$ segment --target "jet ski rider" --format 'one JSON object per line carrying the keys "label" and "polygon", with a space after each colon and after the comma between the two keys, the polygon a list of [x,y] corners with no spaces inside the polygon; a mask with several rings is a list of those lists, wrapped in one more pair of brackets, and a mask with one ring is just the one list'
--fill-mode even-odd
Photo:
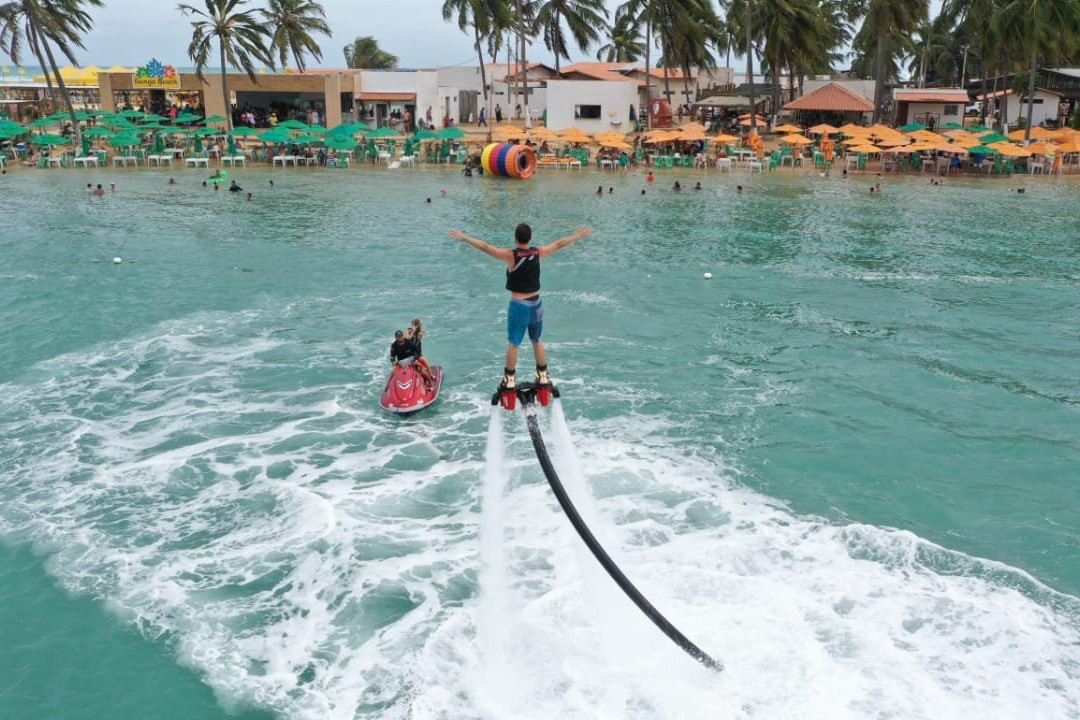
{"label": "jet ski rider", "polygon": [[546,350],[541,340],[543,325],[543,308],[540,298],[540,260],[592,234],[592,227],[581,227],[573,234],[540,247],[531,247],[532,231],[528,224],[522,223],[515,228],[515,248],[497,248],[483,241],[469,236],[458,230],[450,230],[450,235],[506,264],[506,288],[511,294],[507,317],[509,341],[505,360],[505,373],[500,388],[512,391],[516,386],[515,374],[519,347],[527,330],[534,349],[537,385],[550,385]]}
{"label": "jet ski rider", "polygon": [[396,330],[395,339],[390,348],[390,358],[394,367],[407,367],[415,362],[420,373],[429,387],[432,383],[432,378],[426,362],[423,361],[413,341],[401,330]]}

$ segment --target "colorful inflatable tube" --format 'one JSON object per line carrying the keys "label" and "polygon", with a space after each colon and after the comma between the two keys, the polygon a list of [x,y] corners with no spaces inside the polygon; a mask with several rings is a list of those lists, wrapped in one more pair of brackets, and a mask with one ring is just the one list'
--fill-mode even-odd
{"label": "colorful inflatable tube", "polygon": [[528,179],[533,175],[537,167],[537,156],[530,146],[501,143],[487,145],[482,152],[480,162],[484,171],[491,174],[515,178]]}

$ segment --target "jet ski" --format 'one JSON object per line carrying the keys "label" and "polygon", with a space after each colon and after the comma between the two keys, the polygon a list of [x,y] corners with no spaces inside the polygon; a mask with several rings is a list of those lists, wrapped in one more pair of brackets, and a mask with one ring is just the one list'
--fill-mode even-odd
{"label": "jet ski", "polygon": [[423,377],[415,363],[411,363],[405,366],[399,365],[395,367],[385,386],[380,403],[383,409],[399,414],[410,414],[421,410],[434,402],[440,393],[443,374],[441,365],[431,366],[432,383],[430,390],[426,385]]}

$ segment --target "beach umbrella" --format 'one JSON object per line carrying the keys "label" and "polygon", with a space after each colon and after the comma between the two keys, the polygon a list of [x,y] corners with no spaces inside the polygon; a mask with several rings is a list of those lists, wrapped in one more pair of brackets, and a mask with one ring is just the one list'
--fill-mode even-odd
{"label": "beach umbrella", "polygon": [[169,119],[163,116],[155,114],[150,114],[142,117],[141,119],[141,123],[162,122]]}
{"label": "beach umbrella", "polygon": [[30,123],[29,127],[34,128],[40,128],[57,124],[57,122],[49,118],[41,118]]}
{"label": "beach umbrella", "polygon": [[1031,154],[1044,155],[1056,152],[1056,146],[1044,142],[1034,142],[1024,148],[1026,150]]}
{"label": "beach umbrella", "polygon": [[63,120],[69,117],[66,112],[61,111],[54,113],[48,117],[53,120]]}
{"label": "beach umbrella", "polygon": [[781,143],[792,145],[800,145],[812,143],[810,139],[802,135],[794,134],[790,134],[778,138]]}
{"label": "beach umbrella", "polygon": [[108,129],[101,126],[96,126],[83,132],[83,137],[102,137],[111,135],[113,133]]}
{"label": "beach umbrella", "polygon": [[428,140],[437,139],[435,133],[427,129],[423,129],[415,133],[412,137],[413,141],[420,140]]}
{"label": "beach umbrella", "polygon": [[162,125],[159,123],[147,123],[135,129],[140,132],[147,131],[167,130],[170,129],[169,126]]}
{"label": "beach umbrella", "polygon": [[64,136],[52,134],[44,134],[31,139],[31,144],[54,146],[70,143],[70,139]]}
{"label": "beach umbrella", "polygon": [[705,133],[708,127],[696,122],[687,122],[680,125],[678,129],[688,133],[696,132],[701,133]]}
{"label": "beach umbrella", "polygon": [[1027,150],[1007,142],[997,142],[988,146],[998,151],[999,154],[1009,157],[1025,157],[1031,154]]}
{"label": "beach umbrella", "polygon": [[869,128],[851,123],[848,123],[838,128],[838,131],[846,135],[861,134],[866,134],[869,132]]}
{"label": "beach umbrella", "polygon": [[513,126],[504,125],[492,131],[491,135],[493,140],[498,141],[505,141],[515,139],[523,139],[527,136],[524,129]]}
{"label": "beach umbrella", "polygon": [[911,132],[910,136],[915,139],[927,142],[936,143],[941,143],[946,141],[945,137],[939,134],[926,130]]}
{"label": "beach umbrella", "polygon": [[992,128],[987,127],[983,125],[975,125],[968,128],[969,131],[973,133],[984,133],[991,132]]}
{"label": "beach umbrella", "polygon": [[323,140],[319,137],[314,135],[308,134],[302,134],[294,139],[293,142],[300,144],[311,144],[320,142]]}
{"label": "beach umbrella", "polygon": [[972,147],[968,148],[968,152],[971,154],[981,155],[998,154],[998,149],[984,145],[977,145]]}
{"label": "beach umbrella", "polygon": [[109,143],[114,147],[129,147],[141,145],[141,139],[134,135],[127,133],[119,133],[109,138]]}
{"label": "beach umbrella", "polygon": [[352,137],[348,135],[338,134],[331,134],[326,137],[324,145],[328,148],[339,150],[352,150],[358,145],[357,141]]}
{"label": "beach umbrella", "polygon": [[201,120],[202,116],[197,115],[189,113],[183,113],[174,118],[174,123],[179,124],[186,124],[195,122]]}
{"label": "beach umbrella", "polygon": [[11,129],[0,129],[0,140],[12,139],[16,137],[21,134]]}
{"label": "beach umbrella", "polygon": [[[529,133],[530,137],[535,140],[553,140],[557,137],[555,133],[547,127],[541,126],[530,129]],[[622,133],[618,133],[621,139],[625,137]]]}
{"label": "beach umbrella", "polygon": [[205,137],[220,134],[220,130],[213,128],[200,128],[194,131],[193,134],[198,137]]}
{"label": "beach umbrella", "polygon": [[274,143],[289,142],[293,139],[288,132],[279,128],[275,128],[258,135],[258,138],[264,142]]}
{"label": "beach umbrella", "polygon": [[[889,137],[879,140],[876,144],[883,147],[895,147],[907,145],[911,143],[911,139],[903,136],[896,137]],[[944,142],[944,138],[940,138],[940,142]],[[928,140],[921,140],[924,142],[931,142]]]}
{"label": "beach umbrella", "polygon": [[863,153],[878,153],[882,152],[882,149],[869,142],[864,142],[860,144],[849,147],[850,152]]}
{"label": "beach umbrella", "polygon": [[278,123],[277,128],[280,128],[288,130],[307,130],[309,126],[305,123],[295,119],[290,119],[283,122]]}
{"label": "beach umbrella", "polygon": [[361,122],[350,122],[341,124],[329,130],[328,133],[335,134],[353,135],[363,131],[371,130],[371,127]]}
{"label": "beach umbrella", "polygon": [[1075,153],[1080,152],[1080,140],[1074,139],[1065,142],[1058,146],[1057,145],[1056,151],[1063,154],[1068,153]]}
{"label": "beach umbrella", "polygon": [[715,142],[724,144],[738,141],[741,139],[737,136],[721,133],[710,138]]}
{"label": "beach umbrella", "polygon": [[948,130],[955,130],[962,129],[964,125],[954,122],[948,122],[941,125],[940,124],[940,128]]}
{"label": "beach umbrella", "polygon": [[141,118],[145,116],[144,112],[132,109],[123,111],[118,114],[120,117],[127,118]]}
{"label": "beach umbrella", "polygon": [[777,126],[774,130],[779,133],[785,133],[789,134],[796,133],[801,133],[804,131],[799,127],[792,124],[784,124]]}
{"label": "beach umbrella", "polygon": [[242,126],[231,130],[229,134],[232,137],[248,137],[254,135],[256,135],[260,132],[254,128]]}
{"label": "beach umbrella", "polygon": [[984,145],[991,145],[1008,142],[1010,138],[997,132],[994,132],[980,136],[979,139]]}
{"label": "beach umbrella", "polygon": [[[436,137],[440,139],[446,139],[455,140],[464,137],[466,132],[457,126],[449,126],[451,127],[444,128],[436,132]],[[389,128],[381,128],[373,133],[369,134],[368,137],[379,137],[378,133],[382,130],[389,130]],[[390,134],[396,134],[392,130]]]}
{"label": "beach umbrella", "polygon": [[927,126],[921,123],[913,122],[915,123],[909,123],[898,128],[899,131],[909,133],[922,130],[926,130]]}
{"label": "beach umbrella", "polygon": [[839,133],[840,129],[825,123],[814,126],[808,129],[808,134],[821,135],[830,135]]}
{"label": "beach umbrella", "polygon": [[1041,126],[1037,126],[1031,129],[1030,137],[1039,140],[1051,140],[1058,137],[1058,131],[1050,130]]}
{"label": "beach umbrella", "polygon": [[84,111],[76,112],[76,119],[84,122],[93,120],[94,116]]}
{"label": "beach umbrella", "polygon": [[309,134],[316,135],[323,135],[328,132],[327,128],[321,125],[317,124],[312,124],[308,126],[307,131]]}
{"label": "beach umbrella", "polygon": [[205,118],[204,122],[207,124],[227,122],[227,118],[219,115],[213,115],[213,116]]}

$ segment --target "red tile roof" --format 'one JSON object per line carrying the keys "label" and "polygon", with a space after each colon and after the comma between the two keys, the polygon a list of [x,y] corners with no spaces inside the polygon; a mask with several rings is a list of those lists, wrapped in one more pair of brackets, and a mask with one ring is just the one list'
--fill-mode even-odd
{"label": "red tile roof", "polygon": [[961,89],[916,89],[912,90],[895,90],[895,100],[899,102],[932,103],[966,103],[968,99],[968,91]]}
{"label": "red tile roof", "polygon": [[809,110],[839,112],[872,112],[874,107],[872,101],[837,83],[833,82],[827,84],[788,103],[784,106],[784,110]]}
{"label": "red tile roof", "polygon": [[362,101],[375,102],[404,102],[413,101],[417,98],[415,93],[397,92],[361,92],[356,94],[355,98]]}

